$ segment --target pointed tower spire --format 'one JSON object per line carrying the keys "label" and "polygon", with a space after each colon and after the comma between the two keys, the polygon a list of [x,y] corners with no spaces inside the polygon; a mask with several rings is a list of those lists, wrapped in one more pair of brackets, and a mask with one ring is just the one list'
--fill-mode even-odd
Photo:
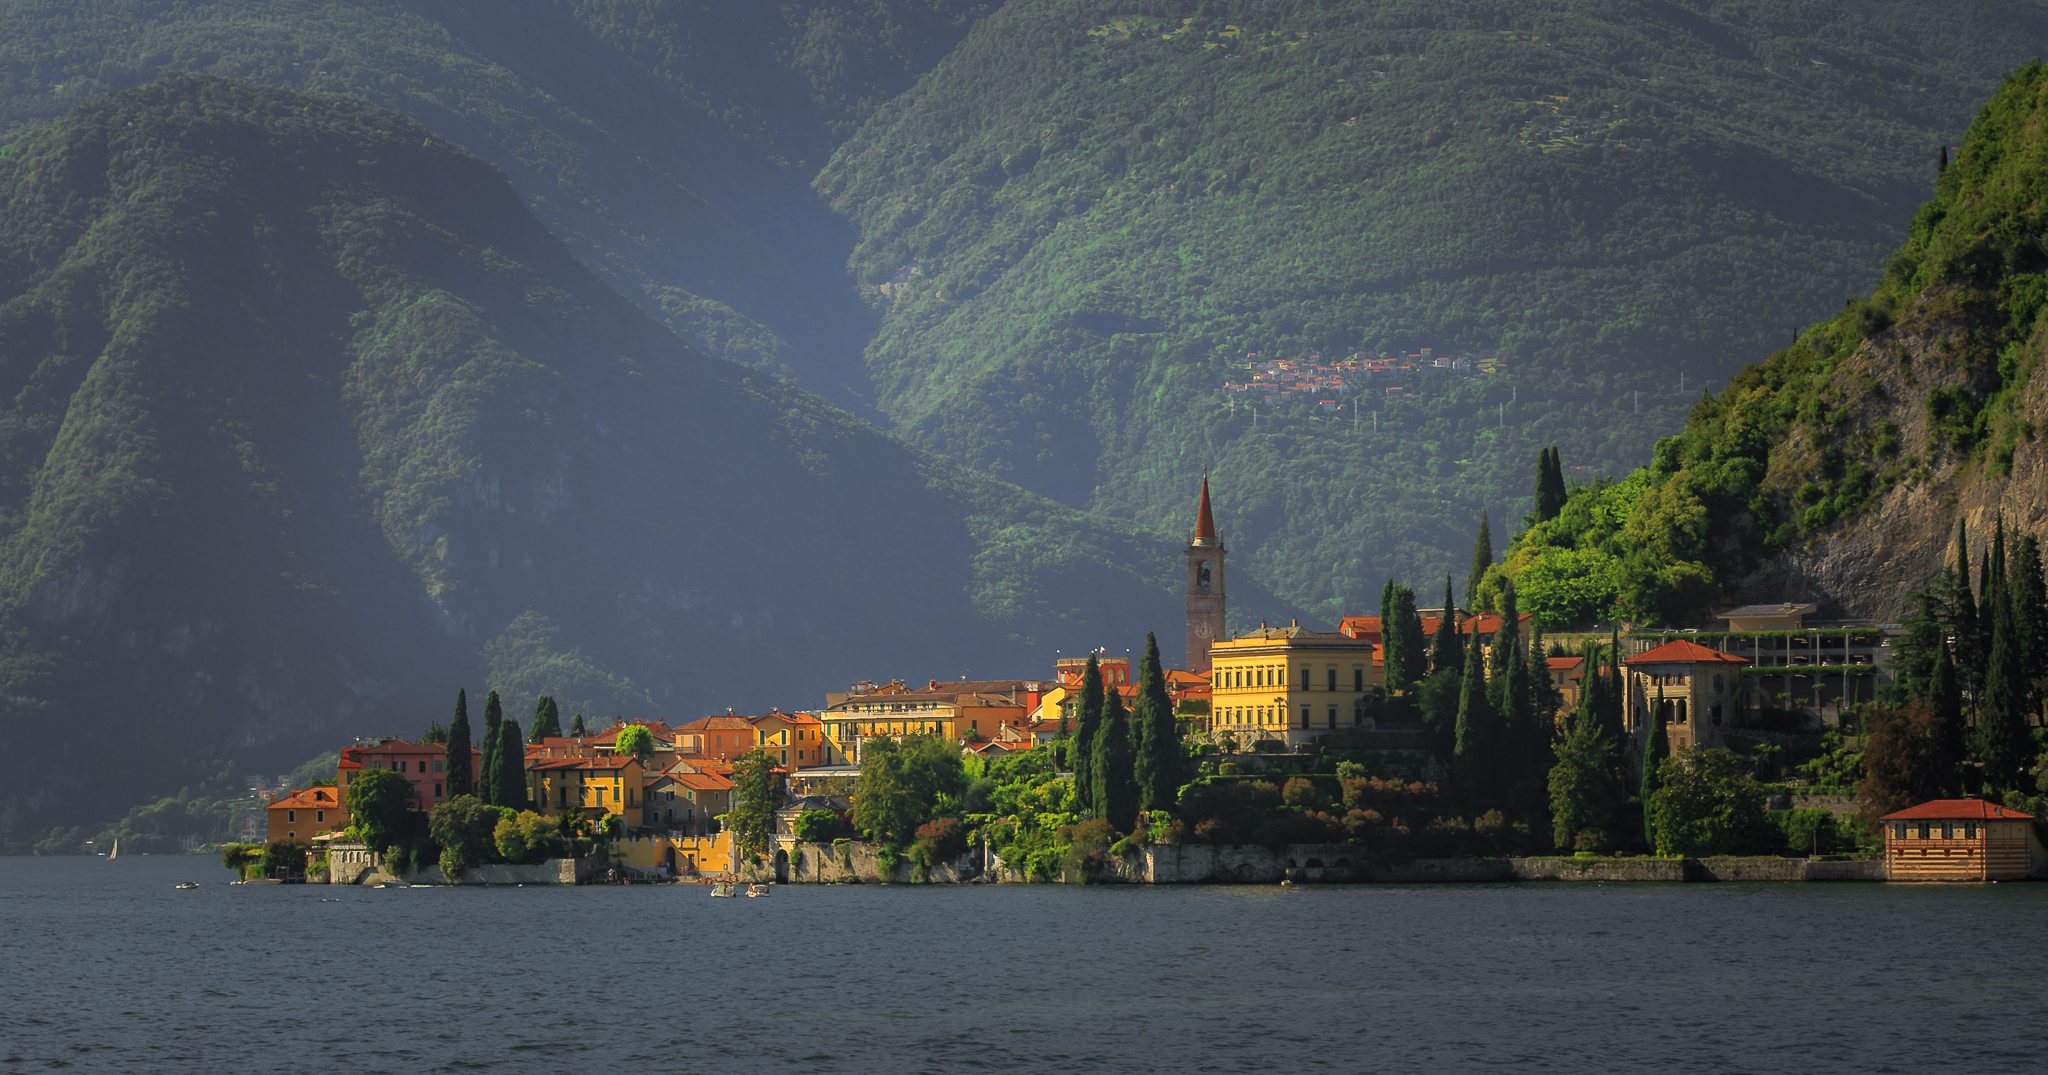
{"label": "pointed tower spire", "polygon": [[1197,522],[1191,542],[1195,546],[1211,546],[1219,544],[1216,528],[1210,502],[1208,479],[1208,473],[1205,467],[1200,493]]}

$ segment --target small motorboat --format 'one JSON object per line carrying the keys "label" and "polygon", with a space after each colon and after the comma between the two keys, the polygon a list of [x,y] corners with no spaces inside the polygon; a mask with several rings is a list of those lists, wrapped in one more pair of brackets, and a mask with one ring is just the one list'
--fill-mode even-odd
{"label": "small motorboat", "polygon": [[764,897],[768,896],[772,893],[768,886],[756,883],[751,883],[747,886],[746,893],[749,898]]}
{"label": "small motorboat", "polygon": [[191,881],[178,882],[174,887],[178,890],[191,890],[200,887],[198,882]]}
{"label": "small motorboat", "polygon": [[731,882],[721,881],[713,883],[711,895],[717,898],[730,898],[736,895],[736,886]]}

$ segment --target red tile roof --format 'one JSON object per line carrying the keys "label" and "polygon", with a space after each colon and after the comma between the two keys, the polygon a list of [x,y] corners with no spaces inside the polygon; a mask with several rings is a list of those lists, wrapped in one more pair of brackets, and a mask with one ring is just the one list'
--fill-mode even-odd
{"label": "red tile roof", "polygon": [[699,734],[711,731],[752,731],[754,726],[747,718],[734,715],[716,715],[702,718],[685,724],[674,730],[679,733]]}
{"label": "red tile roof", "polygon": [[1748,664],[1748,659],[1718,651],[1688,640],[1677,639],[1662,644],[1640,654],[1624,659],[1623,665],[1720,663],[1729,664]]}
{"label": "red tile roof", "polygon": [[1193,540],[1215,543],[1217,539],[1217,532],[1211,508],[1207,473],[1205,471],[1202,482],[1198,510],[1198,515]]}
{"label": "red tile roof", "polygon": [[601,754],[595,756],[566,758],[539,762],[532,765],[533,771],[548,771],[573,769],[614,770],[622,769],[638,761],[632,755]]}
{"label": "red tile roof", "polygon": [[1578,669],[1584,662],[1585,658],[1581,656],[1549,656],[1545,658],[1546,667],[1552,670],[1569,671]]}
{"label": "red tile roof", "polygon": [[1930,801],[1884,816],[1881,821],[1908,820],[2032,820],[2032,816],[1998,804],[1976,799],[1946,799]]}

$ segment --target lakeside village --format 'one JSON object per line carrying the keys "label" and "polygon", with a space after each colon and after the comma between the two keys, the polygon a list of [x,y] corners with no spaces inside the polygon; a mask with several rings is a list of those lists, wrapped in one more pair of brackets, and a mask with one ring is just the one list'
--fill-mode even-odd
{"label": "lakeside village", "polygon": [[[1331,630],[1267,625],[1227,636],[1225,558],[1204,479],[1186,551],[1186,667],[1165,668],[1151,638],[1140,662],[1101,654],[1057,660],[1043,678],[861,682],[804,711],[563,727],[552,699],[540,699],[529,735],[491,693],[476,725],[459,693],[452,723],[419,738],[362,740],[341,750],[334,783],[288,790],[267,805],[267,842],[227,845],[221,858],[245,877],[354,883],[653,881],[1010,881],[1253,882],[1548,879],[2005,880],[2037,875],[2048,862],[2033,821],[2042,780],[2040,653],[2048,653],[2039,546],[2024,538],[2008,556],[2002,526],[1972,583],[1967,539],[1911,624],[1821,621],[1805,602],[1733,608],[1702,629],[1544,633],[1506,585],[1485,612],[1443,604],[1417,608],[1414,590],[1388,582],[1378,615],[1344,616]],[[1491,565],[1482,536],[1473,577]]]}
{"label": "lakeside village", "polygon": [[1223,382],[1220,392],[1233,412],[1239,404],[1268,413],[1338,414],[1349,408],[1355,415],[1359,399],[1369,395],[1388,398],[1403,396],[1423,379],[1493,375],[1505,370],[1505,362],[1492,356],[1439,354],[1433,347],[1413,351],[1372,355],[1360,350],[1342,358],[1325,358],[1320,352],[1286,357],[1247,351],[1240,364],[1233,363],[1244,379]]}

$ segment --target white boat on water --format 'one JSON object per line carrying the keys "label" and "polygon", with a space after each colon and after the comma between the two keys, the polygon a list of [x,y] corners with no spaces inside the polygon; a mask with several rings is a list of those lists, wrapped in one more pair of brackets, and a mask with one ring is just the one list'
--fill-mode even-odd
{"label": "white boat on water", "polygon": [[105,857],[105,861],[112,862],[116,860],[119,852],[119,840],[117,836]]}
{"label": "white boat on water", "polygon": [[756,883],[751,883],[747,886],[746,895],[750,898],[765,897],[770,895],[771,891],[769,887],[765,885]]}
{"label": "white boat on water", "polygon": [[730,898],[737,895],[735,884],[726,880],[713,883],[711,896],[719,898]]}

